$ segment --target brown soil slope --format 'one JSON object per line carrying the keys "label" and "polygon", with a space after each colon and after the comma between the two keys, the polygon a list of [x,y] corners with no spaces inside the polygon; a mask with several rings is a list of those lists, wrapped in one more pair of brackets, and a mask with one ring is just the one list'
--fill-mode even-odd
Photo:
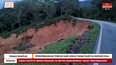
{"label": "brown soil slope", "polygon": [[[1,38],[0,39],[0,49],[1,47],[0,52],[1,50],[0,54],[2,57],[4,53],[33,53],[43,50],[45,46],[46,47],[47,45],[51,45],[50,44],[60,40],[66,38],[73,36],[77,36],[81,35],[86,31],[88,30],[88,26],[91,24],[89,22],[81,21],[76,21],[78,22],[74,25],[73,25],[67,21],[65,21],[61,20],[61,21],[55,24],[53,24],[49,26],[44,27],[40,29],[34,29],[32,28],[27,30],[27,32],[25,32],[19,35],[15,34],[13,34],[9,37],[5,39]],[[23,51],[19,51],[13,50],[13,48],[18,46],[21,45],[29,45],[27,44],[35,45],[34,47],[30,48],[27,49]],[[1,60],[0,64],[2,62]]]}

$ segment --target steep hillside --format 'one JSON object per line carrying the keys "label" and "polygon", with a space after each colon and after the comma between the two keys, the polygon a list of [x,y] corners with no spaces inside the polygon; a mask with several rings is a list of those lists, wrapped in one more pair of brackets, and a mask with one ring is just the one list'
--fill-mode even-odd
{"label": "steep hillside", "polygon": [[[67,38],[74,36],[81,36],[84,32],[88,30],[88,26],[91,24],[89,22],[81,21],[77,21],[74,23],[70,22],[66,20],[62,20],[54,24],[52,24],[48,26],[44,26],[43,28],[37,29],[31,28],[29,29],[25,32],[19,35],[17,34],[13,34],[9,37],[5,39],[4,38],[0,38],[0,49],[1,47],[0,51],[1,59],[2,60],[4,52],[5,53],[15,53],[13,54],[18,53],[34,53],[39,52],[43,50],[44,50],[45,47],[53,43],[64,39]],[[0,61],[2,62],[4,61]]]}

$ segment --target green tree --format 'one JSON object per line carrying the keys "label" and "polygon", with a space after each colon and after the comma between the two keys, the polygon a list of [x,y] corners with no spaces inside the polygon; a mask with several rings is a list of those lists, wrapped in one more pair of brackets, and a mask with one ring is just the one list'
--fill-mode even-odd
{"label": "green tree", "polygon": [[79,4],[78,0],[70,0],[72,1],[68,0],[63,0],[62,3],[62,10],[65,14],[66,15],[70,15],[74,13],[75,11],[76,13],[79,8]]}
{"label": "green tree", "polygon": [[50,19],[54,17],[55,13],[56,10],[55,5],[54,3],[49,1],[50,2],[45,2],[45,4],[43,5],[45,5],[43,10],[46,14],[46,16],[47,14],[46,19]]}

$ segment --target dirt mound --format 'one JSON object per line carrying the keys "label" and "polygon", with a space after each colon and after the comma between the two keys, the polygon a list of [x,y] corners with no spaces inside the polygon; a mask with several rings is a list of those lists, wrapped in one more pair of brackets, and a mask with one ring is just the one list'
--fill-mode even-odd
{"label": "dirt mound", "polygon": [[[82,22],[78,21],[76,21],[78,22],[74,24],[76,25],[73,25],[70,23],[66,21],[62,20],[61,21],[55,24],[49,25],[51,26],[46,26],[40,29],[35,29],[31,28],[26,31],[28,32],[25,32],[19,35],[15,34],[13,34],[9,37],[5,39],[1,38],[0,39],[0,49],[1,47],[0,52],[1,50],[0,54],[2,57],[4,53],[16,53],[14,54],[19,53],[34,53],[45,49],[43,48],[47,46],[47,45],[51,45],[50,44],[65,38],[69,38],[68,37],[81,35],[86,31],[88,30],[88,26],[91,24],[89,22],[81,21]],[[16,47],[15,48],[18,46],[19,47],[27,46],[25,45],[35,45],[35,47],[29,48],[23,51],[17,51],[12,48]]]}

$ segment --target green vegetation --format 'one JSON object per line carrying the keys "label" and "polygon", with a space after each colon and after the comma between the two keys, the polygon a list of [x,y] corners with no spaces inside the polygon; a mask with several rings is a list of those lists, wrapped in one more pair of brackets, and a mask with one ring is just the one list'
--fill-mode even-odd
{"label": "green vegetation", "polygon": [[92,53],[97,39],[98,38],[100,29],[100,25],[94,23],[90,25],[94,27],[94,28],[88,32],[89,34],[87,37],[87,39],[90,41],[88,43],[84,43],[86,44],[82,46],[84,47],[81,48],[80,53]]}
{"label": "green vegetation", "polygon": [[[32,25],[32,24],[37,22],[38,20],[38,23],[47,24],[45,25],[50,25],[51,23],[51,19],[55,18],[60,16],[67,15],[67,16],[75,14],[73,15],[77,16],[77,13],[76,13],[78,10],[78,4],[76,3],[79,3],[78,0],[72,0],[70,3],[70,0],[68,0],[58,1],[58,3],[54,3],[56,2],[54,1],[45,0],[45,2],[41,2],[41,0],[21,0],[20,2],[16,2],[15,4],[15,8],[14,9],[6,8],[6,9],[4,8],[0,9],[0,30],[1,30],[0,32],[1,36],[6,37],[11,33],[14,32],[14,33],[16,32],[17,33],[22,32],[26,30],[25,28],[29,28],[24,26]],[[17,29],[21,29],[19,30],[17,32]],[[10,32],[8,33],[3,33],[5,32]],[[23,29],[25,30],[22,30]]]}
{"label": "green vegetation", "polygon": [[44,27],[44,26],[48,26],[52,24],[54,24],[60,21],[61,20],[67,20],[71,21],[72,17],[71,16],[67,16],[65,15],[63,16],[55,17],[55,18],[43,21],[38,21],[33,23],[29,25],[25,25],[21,27],[16,29],[9,32],[7,32],[7,31],[0,34],[0,37],[6,38],[12,34],[16,33],[14,34],[20,34],[26,31],[30,28],[39,28],[37,29]]}
{"label": "green vegetation", "polygon": [[52,45],[47,46],[43,51],[39,52],[39,54],[64,54],[69,50],[71,49],[69,49],[70,47],[77,38],[78,40],[78,37],[74,36],[75,37],[71,37],[60,41],[52,44]]}
{"label": "green vegetation", "polygon": [[[71,0],[73,1],[67,0],[60,0],[62,1],[58,0],[54,1],[55,0],[49,1],[50,0],[45,0],[45,2],[41,2],[41,0],[32,0],[26,1],[28,0],[22,0],[22,1],[15,3],[15,8],[13,9],[6,9],[4,8],[0,9],[0,36],[5,38],[9,36],[10,34],[15,33],[20,33],[26,31],[28,28],[33,26],[38,27],[42,27],[44,25],[40,25],[43,24],[50,25],[52,22],[51,18],[52,19],[53,19],[57,17],[64,16],[62,15],[71,16],[87,18],[96,19],[105,20],[109,20],[113,22],[115,22],[116,20],[116,1],[114,0],[92,0],[92,6],[88,7],[84,7],[84,8],[79,5],[79,1],[77,0]],[[102,2],[112,2],[113,4],[113,8],[111,10],[107,11],[101,8],[102,6]],[[37,22],[37,26],[36,25]]]}
{"label": "green vegetation", "polygon": [[[16,2],[15,4],[15,8],[13,9],[6,9],[4,8],[0,9],[0,33],[2,37],[6,37],[13,32],[13,33],[17,33],[25,31],[28,25],[32,25],[34,23],[38,21],[40,23],[45,23],[49,25],[50,23],[51,25],[51,21],[48,21],[56,17],[62,16],[65,15],[73,16],[78,17],[89,18],[94,19],[107,20],[114,21],[112,22],[116,21],[116,0],[92,0],[92,5],[90,7],[86,7],[86,5],[84,8],[79,5],[79,1],[77,0],[71,0],[73,1],[67,0],[54,0],[56,1],[52,0],[51,1],[49,0],[45,0],[45,2],[41,2],[41,0],[23,0],[19,2]],[[106,12],[106,10],[101,8],[102,6],[102,2],[112,2],[113,4],[113,8],[111,10],[107,10]],[[50,22],[48,22],[46,23],[45,20]],[[5,32],[9,32],[10,33],[5,33]],[[17,29],[21,29],[21,30],[19,30]],[[23,28],[25,30],[22,30]],[[18,32],[16,31],[18,30]]]}

